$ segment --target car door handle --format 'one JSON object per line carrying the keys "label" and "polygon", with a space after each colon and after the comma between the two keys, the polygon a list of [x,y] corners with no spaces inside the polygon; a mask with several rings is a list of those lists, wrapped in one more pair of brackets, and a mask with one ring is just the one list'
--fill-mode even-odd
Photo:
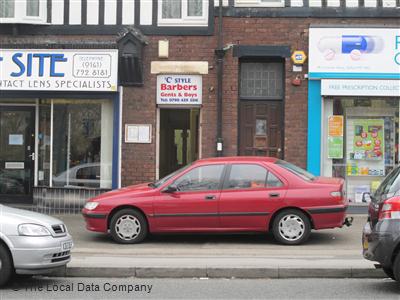
{"label": "car door handle", "polygon": [[207,200],[215,200],[216,198],[216,196],[214,195],[206,195],[205,198]]}
{"label": "car door handle", "polygon": [[278,193],[269,193],[269,195],[271,198],[275,198],[280,196],[280,194]]}

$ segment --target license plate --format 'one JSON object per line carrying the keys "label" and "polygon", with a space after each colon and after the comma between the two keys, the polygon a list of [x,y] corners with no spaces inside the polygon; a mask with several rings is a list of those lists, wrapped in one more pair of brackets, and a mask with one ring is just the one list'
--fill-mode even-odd
{"label": "license plate", "polygon": [[67,251],[71,249],[73,244],[72,242],[63,242],[61,245],[61,247],[63,251]]}

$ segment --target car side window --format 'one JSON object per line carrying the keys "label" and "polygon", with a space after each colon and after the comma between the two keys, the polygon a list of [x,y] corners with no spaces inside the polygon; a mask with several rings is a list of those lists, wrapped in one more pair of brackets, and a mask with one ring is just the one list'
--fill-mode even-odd
{"label": "car side window", "polygon": [[195,191],[210,190],[214,190],[218,189],[221,181],[222,173],[224,169],[224,165],[208,165],[206,166],[201,166],[193,169],[184,175],[177,179],[174,183],[179,191]]}
{"label": "car side window", "polygon": [[89,167],[85,167],[78,169],[77,173],[76,174],[76,179],[91,179],[95,180],[100,178],[100,166],[93,166]]}
{"label": "car side window", "polygon": [[268,188],[279,187],[283,186],[283,184],[273,173],[269,172],[268,171],[267,180],[267,186]]}
{"label": "car side window", "polygon": [[259,165],[251,164],[232,164],[229,176],[228,183],[226,188],[231,189],[236,189],[265,188],[266,186],[267,176],[268,172],[265,168]]}

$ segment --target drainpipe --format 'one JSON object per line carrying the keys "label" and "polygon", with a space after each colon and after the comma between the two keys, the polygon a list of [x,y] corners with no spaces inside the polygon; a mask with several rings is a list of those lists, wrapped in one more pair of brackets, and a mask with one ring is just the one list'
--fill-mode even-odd
{"label": "drainpipe", "polygon": [[218,157],[223,156],[223,149],[222,128],[222,114],[223,92],[223,68],[224,56],[225,52],[223,48],[223,19],[222,10],[223,6],[222,4],[222,0],[219,0],[218,28],[218,33],[217,40],[218,38],[217,48],[215,52],[217,59],[217,134],[216,139],[217,155]]}

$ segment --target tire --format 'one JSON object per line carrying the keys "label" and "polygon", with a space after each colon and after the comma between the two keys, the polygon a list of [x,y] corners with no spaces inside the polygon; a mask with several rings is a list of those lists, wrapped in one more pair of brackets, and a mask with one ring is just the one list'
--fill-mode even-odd
{"label": "tire", "polygon": [[113,239],[117,242],[123,244],[132,244],[139,243],[147,236],[148,232],[148,227],[147,222],[143,214],[136,210],[132,209],[123,209],[117,212],[112,218],[110,224],[110,232]]}
{"label": "tire", "polygon": [[382,267],[382,269],[386,275],[390,278],[394,280],[396,280],[396,278],[395,278],[393,269],[390,267]]}
{"label": "tire", "polygon": [[398,253],[394,261],[393,266],[394,279],[398,281],[399,283],[400,281],[400,253]]}
{"label": "tire", "polygon": [[10,280],[13,275],[14,271],[13,266],[12,259],[8,250],[4,245],[0,243],[0,287],[4,285]]}
{"label": "tire", "polygon": [[302,212],[298,210],[294,209],[286,209],[278,214],[274,219],[273,224],[273,234],[276,240],[281,243],[287,245],[297,245],[305,242],[309,237],[311,230],[311,226],[309,218]]}

